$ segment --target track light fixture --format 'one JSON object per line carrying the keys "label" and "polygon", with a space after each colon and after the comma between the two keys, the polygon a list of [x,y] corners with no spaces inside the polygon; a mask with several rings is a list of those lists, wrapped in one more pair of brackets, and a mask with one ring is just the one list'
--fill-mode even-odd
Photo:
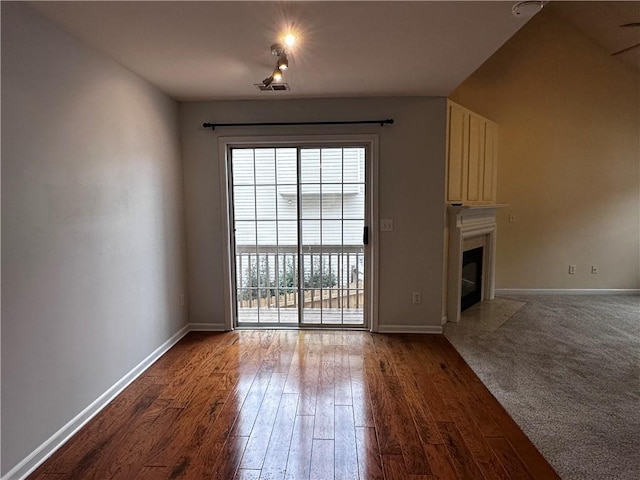
{"label": "track light fixture", "polygon": [[289,65],[287,56],[284,48],[282,44],[278,43],[271,45],[271,54],[277,57],[276,64],[273,71],[271,75],[263,80],[262,83],[267,88],[271,83],[276,82],[280,82],[282,79],[282,75],[285,70],[287,70]]}
{"label": "track light fixture", "polygon": [[288,60],[286,55],[287,54],[283,52],[278,58],[278,63],[277,65],[279,70],[284,71],[288,68]]}

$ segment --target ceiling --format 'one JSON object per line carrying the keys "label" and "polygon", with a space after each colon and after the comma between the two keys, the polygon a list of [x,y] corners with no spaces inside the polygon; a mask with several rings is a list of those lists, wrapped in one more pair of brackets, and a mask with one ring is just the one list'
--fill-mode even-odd
{"label": "ceiling", "polygon": [[[177,100],[229,99],[289,97],[321,97],[423,95],[446,96],[475,70],[527,21],[511,16],[512,2],[360,2],[161,2],[36,2],[35,7],[78,38],[109,55]],[[290,67],[283,78],[290,86],[290,92],[259,92],[254,85],[270,75],[275,63],[269,46],[279,40],[289,24],[298,32],[300,43],[289,55]]]}
{"label": "ceiling", "polygon": [[[512,16],[513,1],[454,1],[383,1],[221,2],[215,1],[67,2],[45,1],[30,4],[81,40],[108,55],[178,100],[376,96],[446,96],[471,74],[528,20]],[[570,21],[598,36],[611,30],[622,35],[633,34],[617,27],[624,15],[624,23],[640,20],[630,15],[640,2],[553,2],[565,4],[558,11]],[[298,45],[288,53],[290,66],[283,79],[291,86],[288,92],[259,92],[254,85],[270,75],[275,63],[269,47],[280,39],[287,29],[293,29],[299,37]],[[626,7],[607,8],[600,5],[592,15],[588,4],[627,3]],[[607,48],[613,51],[629,40],[611,37]],[[605,18],[606,26],[599,24]]]}
{"label": "ceiling", "polygon": [[[603,47],[611,54],[625,49],[640,42],[640,27],[619,27],[625,24],[635,22],[640,22],[640,1],[628,1],[616,2],[612,1],[562,2],[554,2],[549,6],[552,11],[576,27]],[[640,74],[640,47],[618,54],[615,58],[624,62]]]}

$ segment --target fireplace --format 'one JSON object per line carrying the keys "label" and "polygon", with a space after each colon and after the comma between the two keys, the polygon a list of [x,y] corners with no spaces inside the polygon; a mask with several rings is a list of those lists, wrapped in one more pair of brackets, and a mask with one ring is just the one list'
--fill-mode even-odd
{"label": "fireplace", "polygon": [[442,321],[459,322],[461,311],[477,302],[494,299],[496,228],[496,213],[498,209],[508,205],[452,205],[448,207],[448,221],[447,264],[445,286],[445,310]]}
{"label": "fireplace", "polygon": [[483,247],[480,247],[465,251],[464,250],[463,255],[461,281],[461,312],[482,300],[482,275],[483,253]]}

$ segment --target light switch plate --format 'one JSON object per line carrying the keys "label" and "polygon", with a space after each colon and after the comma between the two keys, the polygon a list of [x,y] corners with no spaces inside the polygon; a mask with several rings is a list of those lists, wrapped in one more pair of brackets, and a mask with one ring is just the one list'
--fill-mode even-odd
{"label": "light switch plate", "polygon": [[381,219],[380,222],[380,231],[393,231],[394,227],[393,226],[393,220],[391,219]]}

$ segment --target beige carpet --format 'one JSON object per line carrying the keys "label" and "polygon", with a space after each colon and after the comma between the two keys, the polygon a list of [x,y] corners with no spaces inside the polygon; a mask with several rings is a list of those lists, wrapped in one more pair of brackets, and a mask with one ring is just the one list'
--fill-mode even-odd
{"label": "beige carpet", "polygon": [[[500,299],[495,306],[485,305],[464,316],[459,324],[445,324],[445,335],[564,480],[636,480],[640,478],[640,296],[526,296]],[[496,315],[493,320],[482,317],[492,310]]]}

